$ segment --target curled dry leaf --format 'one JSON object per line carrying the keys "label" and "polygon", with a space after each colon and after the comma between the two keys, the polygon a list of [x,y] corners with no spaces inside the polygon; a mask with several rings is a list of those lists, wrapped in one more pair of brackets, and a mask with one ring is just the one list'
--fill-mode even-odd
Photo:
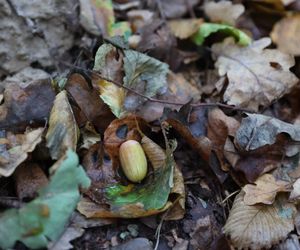
{"label": "curled dry leaf", "polygon": [[42,139],[42,135],[44,131],[44,128],[39,128],[32,130],[28,130],[23,134],[13,134],[9,132],[4,136],[0,139],[0,176],[6,176],[4,177],[10,176],[19,165],[27,159],[29,153],[30,153],[35,149],[36,145],[40,143]]}
{"label": "curled dry leaf", "polygon": [[68,149],[76,150],[79,134],[79,130],[76,121],[74,117],[73,112],[67,97],[67,93],[65,90],[56,95],[55,99],[54,104],[51,111],[49,123],[49,128],[46,135],[46,140],[47,144],[46,144],[50,151],[51,156],[53,159],[57,159],[64,155]]}
{"label": "curled dry leaf", "polygon": [[[212,46],[212,50],[217,58],[215,65],[219,72],[220,77],[221,76],[227,75],[229,82],[223,97],[228,104],[251,108],[257,110],[260,105],[266,106],[290,91],[293,86],[298,82],[298,78],[289,70],[295,63],[294,58],[275,49],[263,49],[272,43],[270,39],[265,38],[255,41],[249,47],[241,47],[235,44],[232,38],[228,38],[222,43],[217,43]],[[221,86],[217,86],[218,90],[221,91]]]}
{"label": "curled dry leaf", "polygon": [[205,14],[209,17],[210,21],[215,22],[227,23],[227,24],[231,25],[235,25],[235,23],[239,16],[245,11],[245,7],[241,4],[234,4],[230,1],[225,1],[215,2],[209,1],[204,4],[204,8]]}
{"label": "curled dry leaf", "polygon": [[274,43],[277,44],[279,50],[284,52],[295,56],[299,56],[300,54],[300,50],[299,45],[298,38],[300,35],[300,16],[298,13],[297,15],[289,16],[282,19],[278,22],[277,22],[273,28],[271,35],[271,37]]}
{"label": "curled dry leaf", "polygon": [[244,201],[246,205],[252,205],[260,203],[267,204],[273,204],[273,203],[278,192],[286,192],[290,191],[290,186],[291,186],[289,182],[280,180],[276,180],[274,176],[270,174],[264,174],[264,175],[260,177],[255,181],[255,185],[251,184],[247,184],[247,185],[243,187],[243,191],[245,192]]}
{"label": "curled dry leaf", "polygon": [[233,245],[239,249],[249,249],[258,250],[264,248],[269,248],[273,245],[285,239],[292,230],[294,229],[293,216],[296,210],[295,205],[288,203],[284,197],[278,197],[273,205],[254,205],[250,206],[245,204],[244,199],[244,193],[242,190],[236,197],[228,218],[223,229],[225,234],[229,236]]}

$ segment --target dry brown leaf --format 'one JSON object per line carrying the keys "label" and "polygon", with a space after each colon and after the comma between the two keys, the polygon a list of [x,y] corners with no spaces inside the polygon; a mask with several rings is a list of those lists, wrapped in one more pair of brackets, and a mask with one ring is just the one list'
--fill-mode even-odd
{"label": "dry brown leaf", "polygon": [[16,134],[8,133],[7,138],[1,138],[0,145],[1,145],[0,158],[0,176],[4,176],[6,177],[10,176],[19,165],[27,159],[29,153],[35,149],[36,145],[40,143],[42,139],[42,135],[45,128],[39,128],[29,131],[29,130],[24,133],[26,134]]}
{"label": "dry brown leaf", "polygon": [[276,180],[274,176],[270,174],[264,174],[255,181],[255,185],[251,184],[247,184],[243,189],[245,193],[244,201],[246,205],[252,205],[260,203],[267,204],[273,204],[273,203],[278,192],[285,192],[289,191],[290,183],[286,181],[278,180]]}
{"label": "dry brown leaf", "polygon": [[241,4],[234,4],[233,5],[231,1],[222,1],[218,2],[208,1],[204,6],[204,10],[206,15],[209,17],[210,21],[215,22],[223,22],[231,25],[235,25],[235,23],[238,17],[245,11],[245,7]]}
{"label": "dry brown leaf", "polygon": [[49,128],[46,135],[47,146],[53,159],[58,159],[65,154],[66,150],[69,148],[75,151],[77,145],[79,134],[79,130],[76,121],[74,117],[73,112],[68,100],[66,91],[65,90],[56,95],[55,99],[54,104],[51,111],[49,123]]}
{"label": "dry brown leaf", "polygon": [[271,37],[274,43],[277,44],[279,50],[292,55],[299,56],[300,54],[299,40],[300,32],[300,14],[292,16],[286,17],[282,19],[274,25],[271,35]]}
{"label": "dry brown leaf", "polygon": [[253,250],[265,248],[269,248],[273,245],[286,238],[290,232],[294,229],[293,216],[296,210],[295,206],[292,204],[287,202],[284,197],[278,197],[273,205],[256,205],[250,206],[245,204],[244,199],[244,193],[242,190],[236,197],[228,218],[223,230],[226,235],[230,236],[231,241],[234,246],[239,249],[245,249],[249,248]]}
{"label": "dry brown leaf", "polygon": [[[257,110],[259,105],[266,106],[290,91],[291,88],[298,82],[298,78],[288,70],[295,64],[294,58],[275,49],[263,49],[272,43],[269,38],[264,38],[253,42],[253,44],[247,47],[241,47],[235,44],[233,38],[228,38],[222,43],[217,43],[212,46],[212,50],[217,58],[215,65],[218,69],[219,75],[222,76],[227,75],[229,82],[223,97],[228,104],[251,108]],[[220,92],[222,86],[217,86]]]}
{"label": "dry brown leaf", "polygon": [[172,34],[178,38],[182,39],[186,39],[193,35],[196,31],[197,32],[200,26],[203,22],[203,20],[202,19],[198,19],[194,18],[192,19],[188,19],[174,20],[168,21],[168,24],[171,30]]}

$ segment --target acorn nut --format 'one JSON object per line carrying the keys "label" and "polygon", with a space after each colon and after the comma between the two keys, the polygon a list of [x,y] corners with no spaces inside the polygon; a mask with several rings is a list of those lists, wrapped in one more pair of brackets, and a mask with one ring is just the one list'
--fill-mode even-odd
{"label": "acorn nut", "polygon": [[138,142],[134,140],[128,140],[121,145],[119,150],[119,154],[121,166],[124,173],[129,180],[133,182],[141,182],[145,177],[147,173],[147,160],[144,152],[142,147],[139,142]]}

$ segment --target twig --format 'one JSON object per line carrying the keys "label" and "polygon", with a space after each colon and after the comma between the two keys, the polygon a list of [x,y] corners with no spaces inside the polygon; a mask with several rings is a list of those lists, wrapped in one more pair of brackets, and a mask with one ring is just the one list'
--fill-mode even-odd
{"label": "twig", "polygon": [[[108,78],[97,72],[93,70],[87,69],[85,69],[81,67],[75,66],[71,64],[64,62],[62,62],[62,63],[71,67],[91,73],[96,75],[103,80],[110,82],[117,86],[133,93],[137,95],[142,97],[148,101],[153,102],[171,105],[182,106],[186,104],[187,103],[176,102],[165,100],[156,99],[145,95],[133,89],[123,85],[123,84],[116,81]],[[255,113],[255,111],[248,109],[238,107],[225,104],[217,102],[215,103],[204,103],[198,102],[200,103],[192,103],[191,106],[192,107],[196,108],[201,107],[217,107],[229,109],[239,111],[250,113]]]}

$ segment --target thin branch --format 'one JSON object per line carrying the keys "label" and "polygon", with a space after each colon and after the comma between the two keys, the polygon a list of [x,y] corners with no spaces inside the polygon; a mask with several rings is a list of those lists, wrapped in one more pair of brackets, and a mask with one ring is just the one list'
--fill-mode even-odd
{"label": "thin branch", "polygon": [[[167,100],[162,100],[150,97],[143,94],[133,89],[123,85],[122,83],[116,81],[106,77],[99,73],[93,70],[87,69],[85,69],[81,67],[75,66],[71,64],[65,62],[61,62],[64,64],[70,67],[71,67],[91,73],[108,82],[112,83],[117,86],[135,94],[141,97],[142,97],[148,101],[153,102],[171,105],[182,106],[186,104],[187,103],[169,101]],[[255,113],[255,111],[248,109],[229,105],[217,102],[215,103],[204,103],[198,102],[200,103],[193,103],[192,102],[191,107],[195,108],[200,107],[217,107],[229,109],[239,111],[250,113]]]}

